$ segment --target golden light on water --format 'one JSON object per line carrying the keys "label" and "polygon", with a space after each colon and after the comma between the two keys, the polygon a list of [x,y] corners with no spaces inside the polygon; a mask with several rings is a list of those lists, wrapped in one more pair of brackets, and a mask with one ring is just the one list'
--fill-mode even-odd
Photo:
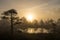
{"label": "golden light on water", "polygon": [[[27,31],[27,33],[33,34],[33,33],[37,34],[38,33],[42,33],[41,31],[42,29],[40,28],[35,29],[37,28],[28,28]],[[49,33],[48,30],[44,29],[43,28],[43,34],[44,33]]]}
{"label": "golden light on water", "polygon": [[[28,28],[24,30],[23,29],[19,29],[17,30],[21,31],[25,33],[34,34],[42,33],[41,29],[42,30],[41,28]],[[43,29],[43,33],[49,33],[49,30],[45,29]]]}
{"label": "golden light on water", "polygon": [[30,28],[26,31],[29,33],[34,33],[35,32],[34,29]]}

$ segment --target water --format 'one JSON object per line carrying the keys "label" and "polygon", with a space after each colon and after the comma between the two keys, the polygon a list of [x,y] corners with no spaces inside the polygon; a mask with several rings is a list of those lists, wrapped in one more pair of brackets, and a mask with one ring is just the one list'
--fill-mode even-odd
{"label": "water", "polygon": [[[42,29],[40,28],[28,28],[24,30],[20,29],[18,30],[22,30],[20,31],[27,33],[31,33],[32,34],[33,33],[37,34],[38,33],[42,33]],[[43,28],[43,33],[49,33],[49,31],[48,30]]]}

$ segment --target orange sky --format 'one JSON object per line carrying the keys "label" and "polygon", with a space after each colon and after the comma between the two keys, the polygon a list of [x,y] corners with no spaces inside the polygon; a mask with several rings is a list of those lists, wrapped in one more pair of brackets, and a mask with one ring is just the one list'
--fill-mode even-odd
{"label": "orange sky", "polygon": [[12,8],[17,10],[19,17],[26,16],[24,15],[30,12],[36,16],[34,17],[38,20],[42,19],[46,19],[51,18],[56,20],[56,19],[60,18],[60,10],[59,12],[60,8],[60,0],[0,0],[0,13],[1,13],[7,10],[12,9]]}

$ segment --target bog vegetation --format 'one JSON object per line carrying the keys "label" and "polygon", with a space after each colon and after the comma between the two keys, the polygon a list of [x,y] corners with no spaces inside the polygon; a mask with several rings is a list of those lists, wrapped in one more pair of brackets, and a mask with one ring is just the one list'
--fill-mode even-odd
{"label": "bog vegetation", "polygon": [[[60,32],[60,18],[58,19],[56,20],[58,21],[52,20],[54,19],[49,19],[45,21],[42,20],[42,18],[39,22],[36,20],[35,19],[32,23],[27,21],[25,17],[20,18],[16,15],[18,14],[16,10],[15,9],[11,9],[11,10],[6,11],[2,13],[1,12],[0,21],[0,36],[1,34],[4,35],[5,34],[12,35],[12,36],[17,34],[18,35],[19,34],[20,36],[20,33],[29,33],[27,34],[32,33],[38,33],[36,34],[40,33],[38,34],[44,33],[45,35],[45,33],[49,34],[50,33],[55,34],[59,34]],[[2,38],[3,38],[3,37],[2,36]]]}

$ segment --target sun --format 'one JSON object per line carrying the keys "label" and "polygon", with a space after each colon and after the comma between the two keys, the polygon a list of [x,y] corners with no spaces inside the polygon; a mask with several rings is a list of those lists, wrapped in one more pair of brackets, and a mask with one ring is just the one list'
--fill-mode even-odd
{"label": "sun", "polygon": [[32,22],[34,19],[34,15],[30,13],[25,15],[27,16],[26,17],[27,21]]}
{"label": "sun", "polygon": [[29,14],[28,13],[26,20],[27,18],[27,20],[32,22],[33,20],[33,15]]}
{"label": "sun", "polygon": [[33,17],[32,15],[27,15],[27,20],[28,20],[32,21]]}

